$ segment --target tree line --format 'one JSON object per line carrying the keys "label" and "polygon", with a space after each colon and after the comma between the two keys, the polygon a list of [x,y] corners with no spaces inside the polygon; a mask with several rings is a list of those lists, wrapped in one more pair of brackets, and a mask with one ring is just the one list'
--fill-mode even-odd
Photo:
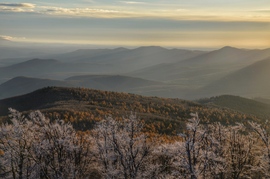
{"label": "tree line", "polygon": [[267,124],[259,124],[252,122],[245,124],[239,123],[232,126],[225,126],[219,123],[202,124],[198,114],[191,114],[191,118],[187,120],[185,130],[172,142],[159,141],[155,136],[149,136],[143,129],[145,124],[133,113],[120,119],[116,119],[109,115],[97,123],[91,131],[76,131],[71,124],[59,119],[55,120],[48,119],[40,111],[35,111],[26,116],[15,110],[10,108],[10,123],[4,123],[0,128],[0,177],[18,179],[31,178],[50,179],[65,179],[104,178],[108,179],[163,178],[204,179],[211,178],[215,179],[240,178],[270,178],[270,135]]}

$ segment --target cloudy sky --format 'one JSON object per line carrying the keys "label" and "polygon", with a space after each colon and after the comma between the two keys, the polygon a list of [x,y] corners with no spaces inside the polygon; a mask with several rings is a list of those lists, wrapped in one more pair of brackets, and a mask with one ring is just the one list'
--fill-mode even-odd
{"label": "cloudy sky", "polygon": [[45,1],[41,0],[29,0],[27,1],[15,0],[0,1],[0,39],[22,42],[55,43],[78,44],[109,45],[116,46],[139,46],[158,45],[166,47],[202,47],[209,48],[226,46],[227,45],[246,48],[265,48],[270,47],[270,0],[137,0],[132,1],[120,0],[50,0]]}

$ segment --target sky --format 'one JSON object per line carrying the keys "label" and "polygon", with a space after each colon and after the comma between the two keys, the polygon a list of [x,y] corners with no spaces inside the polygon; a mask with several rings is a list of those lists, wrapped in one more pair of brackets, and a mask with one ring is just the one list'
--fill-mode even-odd
{"label": "sky", "polygon": [[196,47],[210,48],[226,46],[232,46],[246,48],[270,48],[270,0],[156,0],[89,0],[49,0],[45,1],[41,0],[10,0],[0,1],[0,39],[16,42],[75,44],[80,44],[120,46],[154,46],[175,47],[198,48]]}

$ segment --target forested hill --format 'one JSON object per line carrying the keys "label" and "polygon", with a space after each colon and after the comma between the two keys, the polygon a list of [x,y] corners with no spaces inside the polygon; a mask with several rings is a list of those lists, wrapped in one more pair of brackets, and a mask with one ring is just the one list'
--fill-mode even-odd
{"label": "forested hill", "polygon": [[199,103],[206,105],[212,106],[216,106],[223,107],[239,111],[245,114],[248,114],[257,116],[261,118],[267,119],[270,118],[270,104],[265,103],[250,99],[244,98],[239,96],[227,95],[221,95],[223,96],[219,96],[198,100]]}
{"label": "forested hill", "polygon": [[223,124],[231,124],[237,122],[245,122],[248,120],[261,121],[254,116],[226,108],[215,107],[178,99],[174,99],[153,97],[145,97],[138,95],[130,94],[78,88],[47,87],[28,94],[26,95],[0,100],[0,114],[3,120],[8,113],[9,107],[25,112],[32,110],[40,110],[52,119],[60,118],[71,122],[76,129],[83,130],[91,129],[96,121],[100,121],[105,116],[110,114],[114,117],[118,118],[127,115],[131,112],[136,112],[138,117],[145,121],[146,125],[145,129],[153,132],[167,134],[175,134],[185,128],[185,123],[190,117],[190,113],[198,112],[199,115],[203,123],[216,122],[220,122]]}

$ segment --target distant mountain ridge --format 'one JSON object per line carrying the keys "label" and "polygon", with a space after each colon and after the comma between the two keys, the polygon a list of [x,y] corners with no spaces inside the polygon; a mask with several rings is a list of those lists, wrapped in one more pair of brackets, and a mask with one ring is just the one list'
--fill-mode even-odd
{"label": "distant mountain ridge", "polygon": [[163,83],[131,77],[116,75],[86,75],[84,76],[78,76],[70,77],[65,80],[55,80],[27,77],[19,76],[21,77],[16,77],[0,85],[0,99],[16,96],[24,94],[29,93],[38,89],[50,86],[65,87],[76,87],[97,89],[102,90],[122,92],[131,92],[139,94],[144,92],[145,87],[148,91],[165,85]]}
{"label": "distant mountain ridge", "polygon": [[0,67],[0,83],[8,80],[17,76],[27,76],[32,77],[47,78],[59,80],[59,79],[63,79],[69,76],[76,74],[90,73],[90,72],[94,73],[103,72],[108,72],[112,66],[106,66],[97,64],[85,63],[66,63],[53,59],[34,59],[23,62],[4,67]]}
{"label": "distant mountain ridge", "polygon": [[66,82],[62,81],[55,80],[43,79],[32,78],[20,76],[21,77],[16,77],[0,85],[0,99],[16,96],[21,95],[35,91],[35,90],[49,86],[69,87],[70,87],[74,86]]}
{"label": "distant mountain ridge", "polygon": [[254,50],[240,49],[232,47],[227,46],[220,49],[204,53],[204,54],[181,61],[173,63],[163,64],[159,64],[154,66],[148,67],[135,71],[128,73],[129,76],[133,76],[153,80],[172,81],[172,82],[184,85],[188,85],[193,82],[195,84],[195,87],[201,87],[221,78],[235,71],[245,67],[268,57],[270,57],[270,49],[258,50]]}
{"label": "distant mountain ridge", "polygon": [[[220,49],[206,52],[202,51],[178,49],[168,49],[157,46],[149,46],[130,49],[125,48],[105,49],[82,49],[71,52],[54,55],[47,55],[48,58],[27,60],[19,63],[22,59],[0,59],[0,84],[18,76],[25,76],[35,78],[58,80],[63,80],[73,86],[79,86],[104,90],[121,91],[145,95],[167,97],[175,97],[187,99],[196,99],[209,96],[226,94],[239,95],[243,95],[249,97],[259,97],[268,98],[270,95],[268,82],[269,70],[268,64],[262,61],[270,57],[270,49],[241,49],[227,46]],[[74,80],[66,79],[75,76],[81,76],[79,80]],[[261,62],[265,64],[254,67]]]}
{"label": "distant mountain ridge", "polygon": [[121,74],[147,67],[163,63],[169,63],[176,62],[188,59],[206,53],[202,51],[193,50],[173,49],[167,49],[162,47],[156,46],[149,46],[145,47],[140,47],[133,49],[120,48],[112,49],[83,49],[68,53],[49,57],[59,60],[63,62],[76,63],[89,63],[99,65],[110,66],[107,71],[110,72]]}
{"label": "distant mountain ridge", "polygon": [[121,48],[123,47],[112,49],[82,49],[69,53],[52,56],[54,58],[66,62],[66,61],[73,62],[101,63],[129,63],[133,64],[143,63],[140,65],[150,65],[162,63],[169,63],[183,60],[200,55],[206,52],[196,50],[174,49],[167,49],[162,47],[156,46],[144,46],[133,49]]}
{"label": "distant mountain ridge", "polygon": [[[141,47],[134,49],[119,48],[113,49],[83,49],[68,53],[56,55],[48,55],[47,58],[43,55],[42,59],[38,59],[38,58],[21,62],[21,59],[6,59],[0,60],[0,83],[2,83],[17,76],[25,76],[43,78],[47,78],[57,80],[64,79],[70,76],[89,74],[96,74],[100,75],[109,74],[122,74],[148,66],[163,63],[169,63],[173,61],[179,61],[203,54],[206,52],[199,51],[175,49],[167,49],[160,47],[150,46],[152,47]],[[7,64],[11,64],[13,65],[5,66]],[[2,68],[1,65],[1,60],[2,62]]]}
{"label": "distant mountain ridge", "polygon": [[56,68],[59,66],[61,66],[61,62],[58,61],[53,59],[34,59],[30,60],[27,60],[29,61],[19,63],[5,67],[1,67],[0,70],[0,83],[9,79],[19,76],[41,77],[45,74],[49,74],[57,70]]}
{"label": "distant mountain ridge", "polygon": [[203,93],[200,95],[215,95],[228,94],[245,96],[256,97],[270,97],[270,92],[269,94],[270,88],[269,78],[270,76],[270,58],[268,58],[261,61],[255,63],[237,71],[206,86],[199,90],[198,93]]}
{"label": "distant mountain ridge", "polygon": [[129,89],[155,85],[164,85],[164,83],[154,81],[146,80],[139,78],[130,77],[117,75],[86,75],[82,76],[76,76],[68,78],[64,81],[68,81],[72,84],[80,86],[89,88],[93,88],[103,90],[107,90],[112,91],[110,90],[124,91]]}

